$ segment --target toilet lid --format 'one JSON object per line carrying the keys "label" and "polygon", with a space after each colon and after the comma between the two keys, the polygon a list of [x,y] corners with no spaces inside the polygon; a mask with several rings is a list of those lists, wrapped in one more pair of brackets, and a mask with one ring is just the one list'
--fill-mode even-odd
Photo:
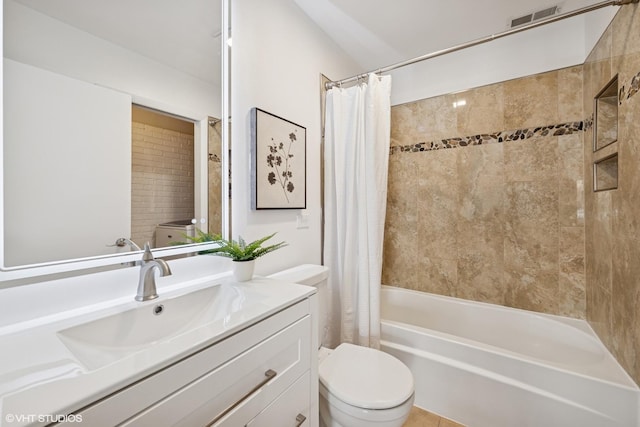
{"label": "toilet lid", "polygon": [[400,361],[387,353],[377,350],[345,343],[337,347],[319,366],[319,377],[322,384],[329,392],[342,401],[353,406],[369,409],[386,409],[398,406],[410,398],[414,391],[413,377],[409,369]]}

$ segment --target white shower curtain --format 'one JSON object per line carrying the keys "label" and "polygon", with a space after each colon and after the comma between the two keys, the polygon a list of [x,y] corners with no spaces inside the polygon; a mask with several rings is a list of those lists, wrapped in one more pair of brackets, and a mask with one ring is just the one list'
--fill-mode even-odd
{"label": "white shower curtain", "polygon": [[390,101],[391,77],[370,74],[367,82],[345,89],[337,87],[328,90],[326,102],[325,137],[325,220],[324,261],[330,270],[329,285],[332,310],[325,333],[325,344],[333,347],[340,342],[349,342],[379,349],[380,331],[380,294],[382,263],[382,250],[386,205],[389,148],[390,144]]}

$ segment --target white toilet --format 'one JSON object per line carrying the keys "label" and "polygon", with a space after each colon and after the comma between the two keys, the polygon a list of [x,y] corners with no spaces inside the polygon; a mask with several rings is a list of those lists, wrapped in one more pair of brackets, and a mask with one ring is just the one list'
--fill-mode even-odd
{"label": "white toilet", "polygon": [[[320,425],[328,427],[401,427],[408,416],[414,401],[414,381],[410,370],[402,362],[390,355],[379,350],[343,343],[334,350],[320,347],[319,352]],[[327,287],[328,267],[307,264],[283,271],[270,276],[270,278],[317,287],[319,320],[319,340],[324,334],[328,312],[328,291]]]}

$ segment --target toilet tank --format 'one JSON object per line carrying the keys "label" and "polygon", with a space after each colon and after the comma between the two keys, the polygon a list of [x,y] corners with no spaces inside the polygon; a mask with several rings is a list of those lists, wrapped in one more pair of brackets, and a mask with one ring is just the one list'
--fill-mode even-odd
{"label": "toilet tank", "polygon": [[329,270],[328,267],[312,264],[304,264],[267,276],[280,281],[295,283],[309,286],[313,286],[317,288],[318,313],[318,336],[321,345],[326,330],[329,312],[329,296],[327,283]]}

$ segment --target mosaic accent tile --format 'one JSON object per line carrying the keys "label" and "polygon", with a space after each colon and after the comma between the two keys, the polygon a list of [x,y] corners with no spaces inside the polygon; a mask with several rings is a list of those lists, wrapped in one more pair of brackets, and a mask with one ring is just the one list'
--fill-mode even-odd
{"label": "mosaic accent tile", "polygon": [[[593,125],[593,116],[581,121],[563,123],[532,128],[519,129],[460,137],[449,138],[427,142],[419,142],[415,144],[405,145],[398,145],[390,147],[390,154],[405,153],[412,153],[479,145],[483,145],[511,141],[524,140],[539,136],[557,136],[568,135],[591,129]],[[619,103],[621,104],[629,99],[640,91],[640,72],[631,79],[628,85],[628,90],[624,84],[619,91]]]}
{"label": "mosaic accent tile", "polygon": [[626,85],[622,86],[619,91],[619,103],[621,106],[623,102],[629,99],[637,93],[640,89],[640,72],[638,72],[631,80],[628,84],[629,89],[626,91]]}
{"label": "mosaic accent tile", "polygon": [[543,136],[555,136],[568,135],[583,131],[585,127],[585,121],[578,121],[552,125],[522,129],[512,130],[493,133],[451,138],[428,142],[420,142],[415,144],[409,145],[394,146],[390,148],[390,154],[394,154],[402,152],[420,152],[479,145],[483,145],[528,139],[534,137]]}

